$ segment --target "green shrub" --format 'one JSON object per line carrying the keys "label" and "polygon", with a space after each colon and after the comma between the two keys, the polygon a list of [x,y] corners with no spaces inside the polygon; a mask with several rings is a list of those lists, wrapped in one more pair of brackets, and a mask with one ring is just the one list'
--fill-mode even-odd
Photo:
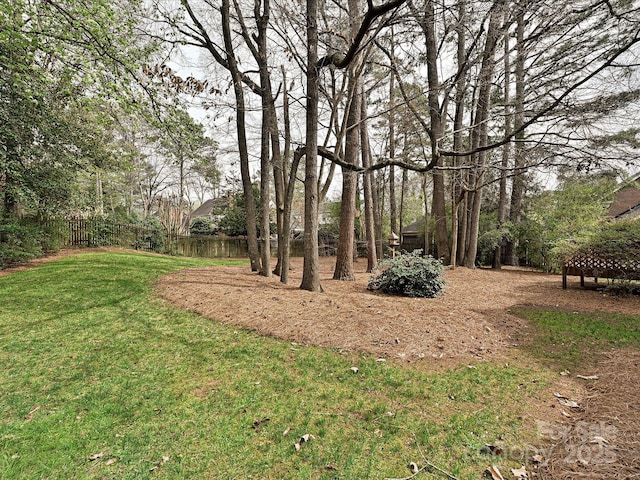
{"label": "green shrub", "polygon": [[159,253],[166,253],[167,241],[167,237],[165,233],[164,228],[161,223],[157,218],[149,216],[141,222],[142,227],[148,230],[144,239],[149,248],[153,251]]}
{"label": "green shrub", "polygon": [[412,297],[422,297],[433,298],[441,292],[445,283],[441,276],[444,269],[442,262],[430,256],[423,257],[421,249],[410,253],[402,253],[394,258],[381,261],[376,269],[382,273],[372,275],[368,285],[368,290],[379,290],[387,294],[400,295]]}
{"label": "green shrub", "polygon": [[35,225],[26,224],[17,219],[11,218],[5,218],[0,220],[0,270],[13,265],[25,263],[31,259],[42,256],[44,252],[42,247],[43,241],[45,236],[41,228]]}
{"label": "green shrub", "polygon": [[218,230],[211,220],[203,217],[199,217],[194,219],[190,227],[190,233],[193,235],[215,235]]}
{"label": "green shrub", "polygon": [[606,224],[595,233],[583,247],[586,248],[603,257],[614,258],[623,263],[636,263],[640,261],[640,221],[636,220],[624,220]]}
{"label": "green shrub", "polygon": [[68,227],[65,221],[55,220],[37,224],[42,231],[41,246],[44,253],[51,253],[59,251],[64,246],[65,239],[68,234]]}

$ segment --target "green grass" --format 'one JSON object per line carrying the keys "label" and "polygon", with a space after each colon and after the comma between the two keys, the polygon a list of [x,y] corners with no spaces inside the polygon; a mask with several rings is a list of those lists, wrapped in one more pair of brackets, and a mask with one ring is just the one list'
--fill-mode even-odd
{"label": "green grass", "polygon": [[640,315],[626,315],[603,312],[570,312],[532,307],[526,307],[512,308],[513,313],[529,321],[535,328],[534,338],[528,348],[535,356],[545,362],[561,368],[574,368],[579,365],[594,364],[599,358],[599,354],[606,350],[614,348],[629,347],[635,348],[640,347]]}
{"label": "green grass", "polygon": [[[438,373],[427,373],[390,362],[378,362],[368,356],[300,346],[262,336],[170,307],[155,295],[153,287],[159,276],[180,268],[213,265],[213,262],[123,253],[98,253],[73,256],[0,278],[0,479],[205,479],[224,478],[377,479],[408,476],[408,462],[424,465],[424,458],[462,479],[479,477],[487,465],[518,466],[506,459],[489,458],[479,453],[484,442],[519,445],[530,440],[526,412],[526,399],[540,395],[552,376],[522,365],[483,362]],[[314,438],[296,451],[294,444],[307,432]],[[254,422],[269,418],[254,429]],[[349,369],[358,366],[357,375]]]}

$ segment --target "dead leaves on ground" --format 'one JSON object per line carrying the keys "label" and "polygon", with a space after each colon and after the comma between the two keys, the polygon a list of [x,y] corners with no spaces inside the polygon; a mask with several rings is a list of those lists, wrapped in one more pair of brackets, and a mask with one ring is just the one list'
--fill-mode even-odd
{"label": "dead leaves on ground", "polygon": [[554,393],[554,396],[558,399],[558,403],[560,403],[560,405],[574,409],[581,409],[580,405],[575,401],[568,398],[558,393]]}
{"label": "dead leaves on ground", "polygon": [[[513,480],[530,480],[532,477],[524,464],[519,468],[511,468],[511,472]],[[483,473],[483,477],[493,480],[505,480],[505,478],[496,465],[490,465]],[[480,454],[495,456],[503,455],[504,449],[498,446],[490,444],[486,444],[480,448]],[[543,463],[544,459],[541,454],[535,454],[530,459],[531,464],[536,467]]]}
{"label": "dead leaves on ground", "polygon": [[309,434],[304,434],[306,435],[301,436],[298,442],[297,441],[294,445],[296,452],[301,450],[302,446],[302,444],[306,443],[315,438],[313,435]]}
{"label": "dead leaves on ground", "polygon": [[[300,451],[302,449],[302,445],[309,442],[315,438],[312,434],[306,433],[300,437],[298,441],[294,443],[294,448],[296,452]],[[262,419],[254,421],[252,427],[256,432],[260,432],[260,426],[272,420],[268,417],[263,417]],[[288,426],[282,433],[283,437],[288,435],[292,429]]]}
{"label": "dead leaves on ground", "polygon": [[[493,465],[486,469],[484,473],[484,477],[493,480],[505,480],[505,478],[500,471],[497,466]],[[513,468],[510,470],[514,480],[530,480],[529,472],[527,471],[525,466],[521,466],[523,467],[517,469]]]}
{"label": "dead leaves on ground", "polygon": [[261,425],[272,420],[268,417],[264,417],[264,418],[254,421],[252,427],[257,432],[261,431],[260,430]]}
{"label": "dead leaves on ground", "polygon": [[[96,462],[104,457],[106,455],[102,452],[99,453],[88,455],[88,460],[91,462]],[[118,462],[118,458],[112,457],[107,459],[104,463],[104,465],[109,466],[114,464]]]}
{"label": "dead leaves on ground", "polygon": [[32,420],[35,415],[35,413],[42,407],[40,406],[36,406],[31,409],[31,410],[24,418],[25,421],[28,422]]}

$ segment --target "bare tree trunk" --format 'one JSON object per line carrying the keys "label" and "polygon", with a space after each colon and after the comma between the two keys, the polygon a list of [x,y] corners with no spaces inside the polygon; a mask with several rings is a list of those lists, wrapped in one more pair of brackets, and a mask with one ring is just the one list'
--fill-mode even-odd
{"label": "bare tree trunk", "polygon": [[[425,27],[425,37],[427,57],[427,74],[429,87],[428,100],[431,124],[431,139],[432,163],[437,167],[443,167],[443,159],[440,154],[444,129],[439,97],[440,90],[439,73],[437,60],[438,46],[436,39],[436,24],[434,4],[433,0],[428,0],[426,4]],[[433,170],[433,186],[432,215],[434,216],[437,251],[437,256],[446,263],[450,263],[450,254],[447,224],[444,175],[441,170]]]}
{"label": "bare tree trunk", "polygon": [[465,262],[467,250],[468,226],[468,214],[469,210],[468,206],[470,202],[470,192],[465,190],[463,193],[462,199],[460,203],[461,213],[459,225],[460,225],[459,234],[459,242],[458,264],[464,266]]}
{"label": "bare tree trunk", "polygon": [[428,181],[428,173],[423,173],[422,185],[424,204],[424,219],[425,223],[424,240],[424,254],[427,255],[431,254],[431,238],[429,221],[430,217],[429,212],[429,208]]}
{"label": "bare tree trunk", "polygon": [[284,148],[284,153],[281,159],[282,172],[284,183],[283,213],[281,218],[282,226],[279,234],[278,241],[279,249],[282,247],[279,253],[279,273],[281,283],[288,283],[288,277],[290,260],[291,215],[296,178],[300,156],[291,163],[288,181],[286,177],[287,164],[291,153],[291,140],[288,89],[287,84],[287,77],[285,69],[283,65],[281,68],[283,80],[283,115],[285,139]]}
{"label": "bare tree trunk", "polygon": [[260,237],[261,247],[260,251],[261,257],[261,261],[260,274],[267,277],[272,276],[270,261],[270,180],[271,172],[269,162],[270,156],[268,114],[263,94],[261,146],[260,192]]}
{"label": "bare tree trunk", "polygon": [[229,5],[229,0],[222,0],[222,16],[223,32],[227,61],[232,78],[236,103],[236,121],[241,173],[245,205],[247,224],[248,247],[251,266],[252,271],[260,271],[260,256],[257,239],[256,216],[255,200],[252,187],[249,168],[249,155],[247,146],[245,112],[245,102],[241,76],[235,56],[231,33]]}
{"label": "bare tree trunk", "polygon": [[104,215],[104,206],[103,187],[103,183],[102,178],[101,171],[99,168],[96,172],[96,213],[99,217]]}
{"label": "bare tree trunk", "polygon": [[261,170],[261,238],[262,242],[261,257],[262,261],[261,274],[265,276],[271,276],[270,227],[270,221],[269,217],[271,200],[270,193],[269,165],[271,152],[271,159],[275,190],[276,218],[278,240],[278,262],[273,273],[279,274],[283,249],[282,232],[284,207],[283,205],[285,193],[284,166],[281,152],[276,108],[271,81],[271,75],[268,61],[267,30],[269,25],[270,7],[270,0],[254,1],[254,16],[258,34],[251,34],[246,26],[239,3],[235,0],[234,2],[243,37],[259,68],[260,87],[257,93],[260,95],[262,107]]}
{"label": "bare tree trunk", "polygon": [[452,193],[452,237],[451,264],[451,268],[455,269],[457,265],[458,245],[459,223],[459,216],[460,204],[457,200],[455,188]]}
{"label": "bare tree trunk", "polygon": [[318,33],[317,22],[318,0],[307,0],[306,14],[307,48],[307,70],[306,74],[307,84],[306,136],[305,179],[305,194],[304,257],[303,276],[300,288],[311,291],[322,291],[319,277],[318,264],[318,191],[317,157],[318,147],[317,139],[318,123],[318,71],[317,67],[318,57]]}
{"label": "bare tree trunk", "polygon": [[[355,277],[353,266],[355,231],[356,201],[357,189],[357,175],[354,171],[343,168],[342,172],[343,182],[339,228],[339,237],[336,255],[336,264],[333,279],[337,280],[354,281]],[[357,165],[360,149],[360,132],[359,125],[361,118],[361,105],[362,99],[360,75],[359,60],[357,55],[347,68],[348,80],[348,107],[346,125],[345,148],[344,161],[353,165]],[[353,39],[357,35],[359,20],[359,0],[348,0],[348,6],[350,14],[350,30]]]}
{"label": "bare tree trunk", "polygon": [[[499,16],[502,12],[500,8],[504,0],[498,0],[494,5],[495,9],[491,12],[486,36],[486,40],[479,77],[478,98],[476,105],[475,125],[472,131],[472,149],[487,146],[488,130],[487,122],[491,100],[490,96],[495,64],[495,53],[498,36]],[[486,161],[486,151],[481,151],[475,155],[476,177],[470,223],[469,240],[465,263],[466,268],[475,268],[480,218],[480,210],[482,199],[482,186]]]}
{"label": "bare tree trunk", "polygon": [[[267,33],[270,11],[270,0],[265,0],[254,3],[254,15],[258,33],[252,37],[248,34],[239,5],[235,2],[236,8],[245,40],[251,51],[258,65],[260,82],[260,93],[262,110],[261,153],[260,211],[261,265],[260,275],[271,277],[270,224],[270,205],[271,201],[270,184],[270,160],[271,150],[273,150],[273,170],[277,200],[281,200],[283,189],[282,171],[275,166],[281,160],[276,113],[271,84],[269,66],[267,62]],[[281,204],[276,201],[276,216],[281,215]],[[256,43],[257,49],[253,46],[252,41]]]}
{"label": "bare tree trunk", "polygon": [[373,206],[375,214],[374,216],[375,228],[376,248],[377,258],[381,260],[384,256],[382,237],[382,211],[381,206],[384,202],[384,198],[380,199],[380,190],[384,191],[384,176],[382,182],[382,187],[378,184],[380,183],[379,176],[374,174],[372,178],[374,183],[373,196]]}
{"label": "bare tree trunk", "polygon": [[[392,162],[395,158],[396,143],[395,136],[395,76],[392,72],[389,79],[389,123],[389,158]],[[392,232],[400,233],[398,226],[396,197],[395,186],[395,169],[393,165],[389,167],[389,191],[390,213],[390,227]],[[393,28],[391,34],[391,41],[392,45],[390,51],[391,56],[390,60],[391,64],[391,69],[395,70],[394,41]]]}
{"label": "bare tree trunk", "polygon": [[[510,92],[510,53],[509,30],[506,26],[508,20],[509,12],[505,11],[503,16],[505,25],[504,40],[504,108],[504,134],[506,138],[511,132]],[[501,230],[507,218],[508,208],[507,185],[507,169],[509,165],[510,155],[510,141],[503,146],[500,177],[497,228]],[[495,249],[491,268],[500,269],[502,265],[502,258],[503,246],[501,241]]]}
{"label": "bare tree trunk", "polygon": [[403,222],[405,211],[404,213],[406,187],[408,180],[408,171],[405,169],[403,169],[402,173],[401,188],[400,203],[399,226],[398,224],[399,229],[397,232],[401,237],[404,226]]}
{"label": "bare tree trunk", "polygon": [[[516,44],[517,52],[515,73],[516,89],[516,95],[514,109],[514,129],[519,130],[524,123],[524,64],[526,55],[524,41],[524,11],[520,11],[517,17]],[[509,220],[515,224],[519,222],[521,218],[522,203],[525,191],[525,186],[524,171],[521,169],[525,162],[524,155],[524,147],[523,143],[525,135],[524,130],[516,134],[515,139],[514,154],[515,160],[509,216]],[[517,251],[517,245],[512,241],[507,244],[505,253],[506,261],[509,265],[518,265]]]}
{"label": "bare tree trunk", "polygon": [[[364,175],[363,179],[365,232],[367,243],[367,272],[371,272],[376,266],[378,262],[376,248],[375,212],[373,198],[374,194],[373,183],[373,172],[369,170]],[[371,152],[366,118],[367,116],[367,100],[366,93],[362,92],[360,132],[362,148],[362,166],[367,169],[372,165]]]}
{"label": "bare tree trunk", "polygon": [[[458,67],[458,76],[455,87],[453,134],[453,143],[454,151],[459,152],[464,150],[463,126],[468,65],[466,58],[466,21],[467,17],[466,6],[466,0],[460,0],[458,4],[458,22],[456,26],[457,46],[456,59]],[[451,263],[452,268],[461,263],[464,256],[466,237],[466,228],[459,229],[466,226],[466,215],[460,216],[462,208],[466,205],[466,198],[463,194],[463,173],[454,172],[452,190],[452,240]],[[454,157],[453,166],[455,167],[465,162],[464,158]]]}
{"label": "bare tree trunk", "polygon": [[[353,243],[354,245],[357,184],[357,175],[353,170],[342,169],[343,182],[341,208],[339,228],[339,237],[336,255],[336,264],[333,277],[336,280],[345,280],[350,281],[355,280],[353,268]],[[359,128],[361,103],[360,83],[356,76],[354,66],[349,66],[351,100],[348,110],[344,161],[356,165],[360,149],[360,135]]]}

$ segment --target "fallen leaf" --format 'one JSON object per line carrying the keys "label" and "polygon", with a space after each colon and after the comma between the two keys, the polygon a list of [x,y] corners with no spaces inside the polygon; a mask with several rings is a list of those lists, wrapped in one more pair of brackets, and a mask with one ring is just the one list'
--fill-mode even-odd
{"label": "fallen leaf", "polygon": [[354,373],[358,373],[359,371],[360,370],[356,367],[351,367],[350,370]]}
{"label": "fallen leaf", "polygon": [[419,469],[416,463],[412,462],[409,464],[409,468],[411,472],[411,473],[416,474],[419,472]]}
{"label": "fallen leaf", "polygon": [[576,402],[565,398],[559,398],[558,401],[561,405],[567,407],[571,408],[580,409],[580,405]]}
{"label": "fallen leaf", "polygon": [[597,380],[600,378],[596,375],[585,376],[581,375],[576,375],[576,377],[581,379],[588,380]]}
{"label": "fallen leaf", "polygon": [[33,418],[35,414],[41,407],[42,406],[36,406],[24,417],[25,421],[31,421]]}
{"label": "fallen leaf", "polygon": [[298,451],[301,449],[301,444],[308,442],[315,437],[312,436],[314,435],[309,434],[305,434],[300,437],[300,438],[298,442],[294,444],[295,450]]}
{"label": "fallen leaf", "polygon": [[570,373],[570,371],[568,370],[564,370],[559,374],[562,376],[568,376]]}
{"label": "fallen leaf", "polygon": [[102,453],[93,454],[88,457],[88,458],[90,461],[94,461],[99,459],[103,457],[104,454],[101,452]]}
{"label": "fallen leaf", "polygon": [[284,436],[288,435],[288,434],[290,431],[291,430],[290,427],[287,427],[283,433],[282,432],[282,436]]}
{"label": "fallen leaf", "polygon": [[257,431],[259,431],[259,429],[262,424],[270,421],[270,418],[266,417],[263,418],[255,421],[254,420],[252,427],[253,428]]}
{"label": "fallen leaf", "polygon": [[490,455],[495,455],[493,456],[501,455],[503,452],[502,448],[499,447],[491,444],[485,444],[484,446],[480,448],[480,452],[481,454]]}
{"label": "fallen leaf", "polygon": [[518,480],[527,480],[529,479],[529,475],[527,471],[525,466],[520,467],[522,468],[516,469],[511,469],[512,474],[513,474],[515,479]]}
{"label": "fallen leaf", "polygon": [[590,443],[597,444],[602,448],[603,447],[607,444],[609,443],[604,437],[600,436],[594,436]]}
{"label": "fallen leaf", "polygon": [[538,454],[532,456],[532,462],[535,464],[541,464],[544,462],[544,458],[542,455]]}
{"label": "fallen leaf", "polygon": [[114,464],[117,462],[117,458],[111,458],[104,463],[108,466]]}
{"label": "fallen leaf", "polygon": [[504,480],[504,478],[499,470],[497,466],[493,465],[485,469],[484,476],[492,479],[493,480]]}
{"label": "fallen leaf", "polygon": [[559,403],[563,406],[570,407],[570,408],[581,409],[580,405],[576,402],[565,397],[557,393],[554,393],[554,396],[557,398]]}

